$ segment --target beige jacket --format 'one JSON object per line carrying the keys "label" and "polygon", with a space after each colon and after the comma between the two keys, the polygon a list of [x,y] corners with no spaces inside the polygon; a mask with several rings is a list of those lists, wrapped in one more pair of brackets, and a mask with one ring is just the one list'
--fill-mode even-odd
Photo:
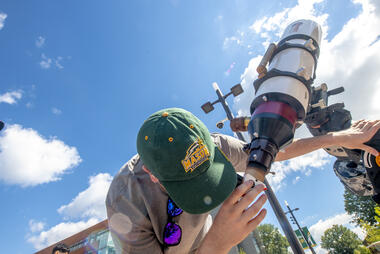
{"label": "beige jacket", "polygon": [[[149,175],[142,170],[142,163],[136,154],[132,159],[125,164],[114,178],[110,187],[107,197],[106,202],[109,225],[116,249],[122,253],[145,254],[154,254],[158,253],[173,254],[181,254],[194,253],[212,224],[212,217],[208,214],[191,214],[184,212],[178,216],[174,217],[174,221],[179,224],[182,230],[182,237],[179,245],[163,249],[163,234],[164,228],[167,222],[167,206],[168,194],[160,188],[159,184],[156,184],[151,181]],[[244,143],[239,140],[229,136],[218,134],[212,134],[213,141],[224,153],[230,160],[236,171],[244,172],[246,166],[247,154],[242,150]]]}

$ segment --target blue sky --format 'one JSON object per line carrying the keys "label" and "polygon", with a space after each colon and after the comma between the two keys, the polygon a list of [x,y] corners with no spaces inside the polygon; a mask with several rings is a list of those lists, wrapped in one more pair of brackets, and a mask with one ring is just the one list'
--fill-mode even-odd
{"label": "blue sky", "polygon": [[[0,133],[0,200],[3,205],[0,214],[3,219],[0,231],[3,253],[30,253],[105,218],[104,198],[111,180],[123,163],[136,153],[135,142],[138,129],[148,115],[164,107],[182,107],[194,113],[214,132],[219,131],[214,124],[225,117],[220,104],[212,113],[205,115],[199,108],[205,101],[217,99],[211,85],[215,81],[226,94],[234,84],[241,82],[246,92],[237,99],[228,100],[235,113],[247,114],[252,97],[252,81],[256,78],[254,70],[268,42],[276,42],[285,26],[295,19],[312,18],[322,25],[324,34],[316,83],[325,82],[332,88],[342,85],[346,88],[345,94],[337,96],[336,101],[344,101],[354,118],[379,118],[376,85],[380,85],[376,67],[380,62],[380,44],[376,39],[380,33],[380,5],[373,0],[329,0],[269,1],[261,2],[245,0],[221,1],[144,0],[140,1],[17,1],[3,0],[0,6],[0,118],[8,127]],[[273,167],[279,172],[271,181],[281,203],[286,199],[292,207],[300,207],[296,218],[318,235],[334,222],[348,225],[349,218],[344,211],[342,195],[344,190],[332,170],[333,159],[321,151]],[[271,211],[264,222],[278,224]],[[298,136],[306,136],[306,130],[299,130]],[[225,128],[221,132],[232,135],[231,131]]]}

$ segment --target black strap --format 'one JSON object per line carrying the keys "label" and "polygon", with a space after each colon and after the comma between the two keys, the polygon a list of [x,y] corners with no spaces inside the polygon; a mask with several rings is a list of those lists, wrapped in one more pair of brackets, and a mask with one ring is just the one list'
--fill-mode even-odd
{"label": "black strap", "polygon": [[313,83],[313,79],[306,80],[305,78],[296,74],[292,72],[282,71],[275,68],[273,68],[263,77],[255,80],[253,84],[254,84],[255,91],[257,92],[263,82],[271,78],[278,76],[286,76],[294,78],[298,80],[304,84],[308,90],[310,95],[311,93],[311,86]]}
{"label": "black strap", "polygon": [[[283,39],[279,42],[277,47],[275,51],[273,53],[269,61],[269,65],[271,63],[275,55],[282,51],[286,49],[293,48],[299,48],[304,50],[308,52],[313,57],[314,61],[314,68],[313,75],[312,79],[314,80],[316,77],[316,70],[318,61],[317,60],[319,57],[320,51],[318,43],[311,37],[307,35],[301,34],[295,34],[287,37]],[[317,49],[313,50],[312,50],[308,48],[301,44],[286,42],[293,39],[302,39],[307,41],[311,39],[315,48]]]}
{"label": "black strap", "polygon": [[316,77],[317,59],[316,55],[316,51],[313,51],[303,45],[299,44],[284,42],[281,46],[277,47],[269,61],[269,65],[272,61],[274,56],[280,52],[286,49],[293,48],[299,48],[304,50],[308,52],[313,57],[314,61],[314,68],[313,75],[312,79],[314,80]]}
{"label": "black strap", "polygon": [[278,47],[279,47],[287,41],[294,39],[302,39],[306,41],[310,40],[310,38],[313,42],[314,47],[316,47],[316,50],[314,50],[316,55],[316,58],[319,58],[320,50],[318,43],[313,37],[303,34],[295,34],[288,36],[283,39],[278,43]]}

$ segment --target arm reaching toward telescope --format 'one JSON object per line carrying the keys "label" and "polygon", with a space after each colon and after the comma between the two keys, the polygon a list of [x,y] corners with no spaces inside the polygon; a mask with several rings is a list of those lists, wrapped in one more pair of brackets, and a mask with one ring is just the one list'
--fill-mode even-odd
{"label": "arm reaching toward telescope", "polygon": [[341,146],[350,149],[358,149],[366,151],[370,153],[375,156],[377,156],[378,152],[376,149],[364,144],[372,138],[377,132],[380,128],[380,120],[370,121],[372,120],[358,120],[348,129],[336,132],[331,132],[325,135],[301,139],[294,139],[292,143],[279,152],[276,157],[275,161],[282,161],[297,157],[311,152],[322,148],[326,148],[332,146]]}
{"label": "arm reaching toward telescope", "polygon": [[377,133],[380,128],[380,120],[363,120],[363,119],[353,123],[351,127],[348,129],[333,133],[335,139],[339,141],[340,145],[346,148],[351,149],[359,149],[370,153],[375,156],[379,156],[379,152],[374,148],[363,143],[367,142]]}

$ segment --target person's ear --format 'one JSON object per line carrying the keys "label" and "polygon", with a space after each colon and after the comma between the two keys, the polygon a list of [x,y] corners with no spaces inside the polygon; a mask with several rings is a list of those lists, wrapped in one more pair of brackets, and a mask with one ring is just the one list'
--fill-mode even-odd
{"label": "person's ear", "polygon": [[157,179],[145,166],[144,164],[142,167],[142,168],[145,172],[149,174],[150,178],[153,183],[159,183],[158,177]]}

